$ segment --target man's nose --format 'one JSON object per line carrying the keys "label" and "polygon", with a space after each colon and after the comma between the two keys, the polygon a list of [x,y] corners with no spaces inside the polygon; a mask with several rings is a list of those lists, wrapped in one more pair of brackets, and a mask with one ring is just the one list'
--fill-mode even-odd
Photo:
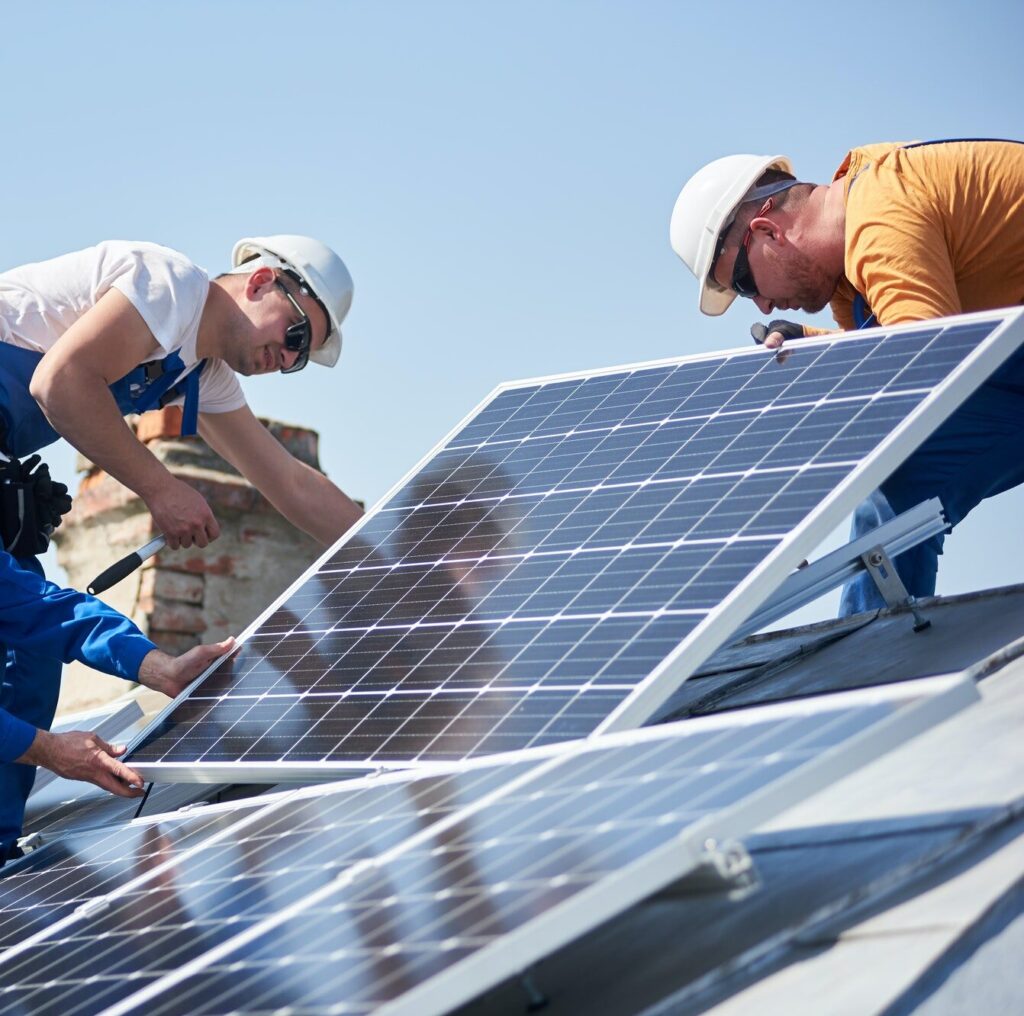
{"label": "man's nose", "polygon": [[282,367],[286,369],[290,368],[295,362],[298,357],[298,352],[290,350],[285,345],[281,351],[281,357]]}
{"label": "man's nose", "polygon": [[769,314],[774,308],[774,301],[759,295],[754,298],[755,304],[762,314]]}

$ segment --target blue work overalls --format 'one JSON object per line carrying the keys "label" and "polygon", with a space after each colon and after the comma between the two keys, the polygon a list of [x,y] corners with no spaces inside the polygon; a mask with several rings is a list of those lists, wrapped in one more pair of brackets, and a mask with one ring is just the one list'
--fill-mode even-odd
{"label": "blue work overalls", "polygon": [[[940,497],[951,529],[983,500],[1024,483],[1024,349],[1017,351],[896,470],[854,513],[850,536],[852,541],[924,500]],[[935,595],[939,555],[943,552],[944,534],[938,534],[894,559],[894,564],[909,593],[917,597]],[[862,573],[842,590],[839,617],[886,606],[869,574]],[[856,328],[869,327],[877,323],[864,298],[858,293],[853,306]],[[935,141],[905,146],[909,148],[950,142]]]}
{"label": "blue work overalls", "polygon": [[[43,355],[0,341],[0,452],[20,458],[52,444],[58,437],[29,391],[30,378]],[[59,694],[62,665],[60,659],[0,645],[0,660],[3,664],[0,686],[0,705],[10,713],[38,728],[50,729]],[[183,379],[184,367],[179,354],[174,353],[162,360],[139,366],[109,388],[122,414],[140,413],[164,404],[178,396],[185,395],[182,434],[197,433],[199,377],[206,361],[199,362]],[[20,834],[26,800],[34,782],[35,766],[0,762],[0,858]],[[17,563],[41,576],[44,572],[36,557],[23,557]]]}

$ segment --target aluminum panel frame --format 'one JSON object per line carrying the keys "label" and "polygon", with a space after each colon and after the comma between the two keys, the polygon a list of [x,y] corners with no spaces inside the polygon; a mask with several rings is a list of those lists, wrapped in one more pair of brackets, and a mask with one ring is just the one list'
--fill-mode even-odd
{"label": "aluminum panel frame", "polygon": [[[594,732],[594,736],[641,725],[768,600],[798,566],[859,503],[913,453],[999,366],[1024,344],[1024,307],[926,321],[929,328],[996,321],[1001,323],[921,403],[912,410],[866,458],[717,606],[655,669]],[[848,334],[860,338],[883,333],[889,335],[920,330],[922,321],[899,326],[867,329]],[[801,349],[822,340],[800,340]]]}

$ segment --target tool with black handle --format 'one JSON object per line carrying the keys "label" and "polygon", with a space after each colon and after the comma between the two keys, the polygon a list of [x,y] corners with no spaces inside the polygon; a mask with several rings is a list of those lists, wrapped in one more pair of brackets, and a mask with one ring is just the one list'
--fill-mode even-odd
{"label": "tool with black handle", "polygon": [[102,572],[87,587],[87,591],[92,595],[98,595],[126,577],[143,564],[145,560],[159,552],[164,547],[166,542],[165,537],[161,534],[137,550],[127,555]]}

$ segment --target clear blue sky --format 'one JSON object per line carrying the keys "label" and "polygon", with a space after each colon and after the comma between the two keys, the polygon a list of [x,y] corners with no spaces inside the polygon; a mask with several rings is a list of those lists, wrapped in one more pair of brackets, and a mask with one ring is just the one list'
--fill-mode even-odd
{"label": "clear blue sky", "polygon": [[[747,344],[753,308],[738,306],[716,321],[698,315],[695,283],[668,248],[668,217],[678,189],[691,173],[715,156],[742,151],[789,154],[803,179],[826,181],[849,147],[873,141],[956,136],[1024,136],[1023,6],[1003,0],[892,3],[873,0],[842,8],[816,3],[567,2],[232,2],[32,3],[7,7],[0,47],[5,85],[1,266],[10,267],[110,238],[149,239],[181,249],[213,273],[223,269],[238,236],[300,231],[320,237],[341,252],[357,281],[340,368],[244,382],[255,411],[319,429],[324,468],[350,494],[373,502],[499,381]],[[1019,490],[977,512],[951,540],[939,581],[944,592],[1024,579],[1018,532],[1024,496]],[[73,456],[66,448],[49,456],[57,473],[70,474]]]}

